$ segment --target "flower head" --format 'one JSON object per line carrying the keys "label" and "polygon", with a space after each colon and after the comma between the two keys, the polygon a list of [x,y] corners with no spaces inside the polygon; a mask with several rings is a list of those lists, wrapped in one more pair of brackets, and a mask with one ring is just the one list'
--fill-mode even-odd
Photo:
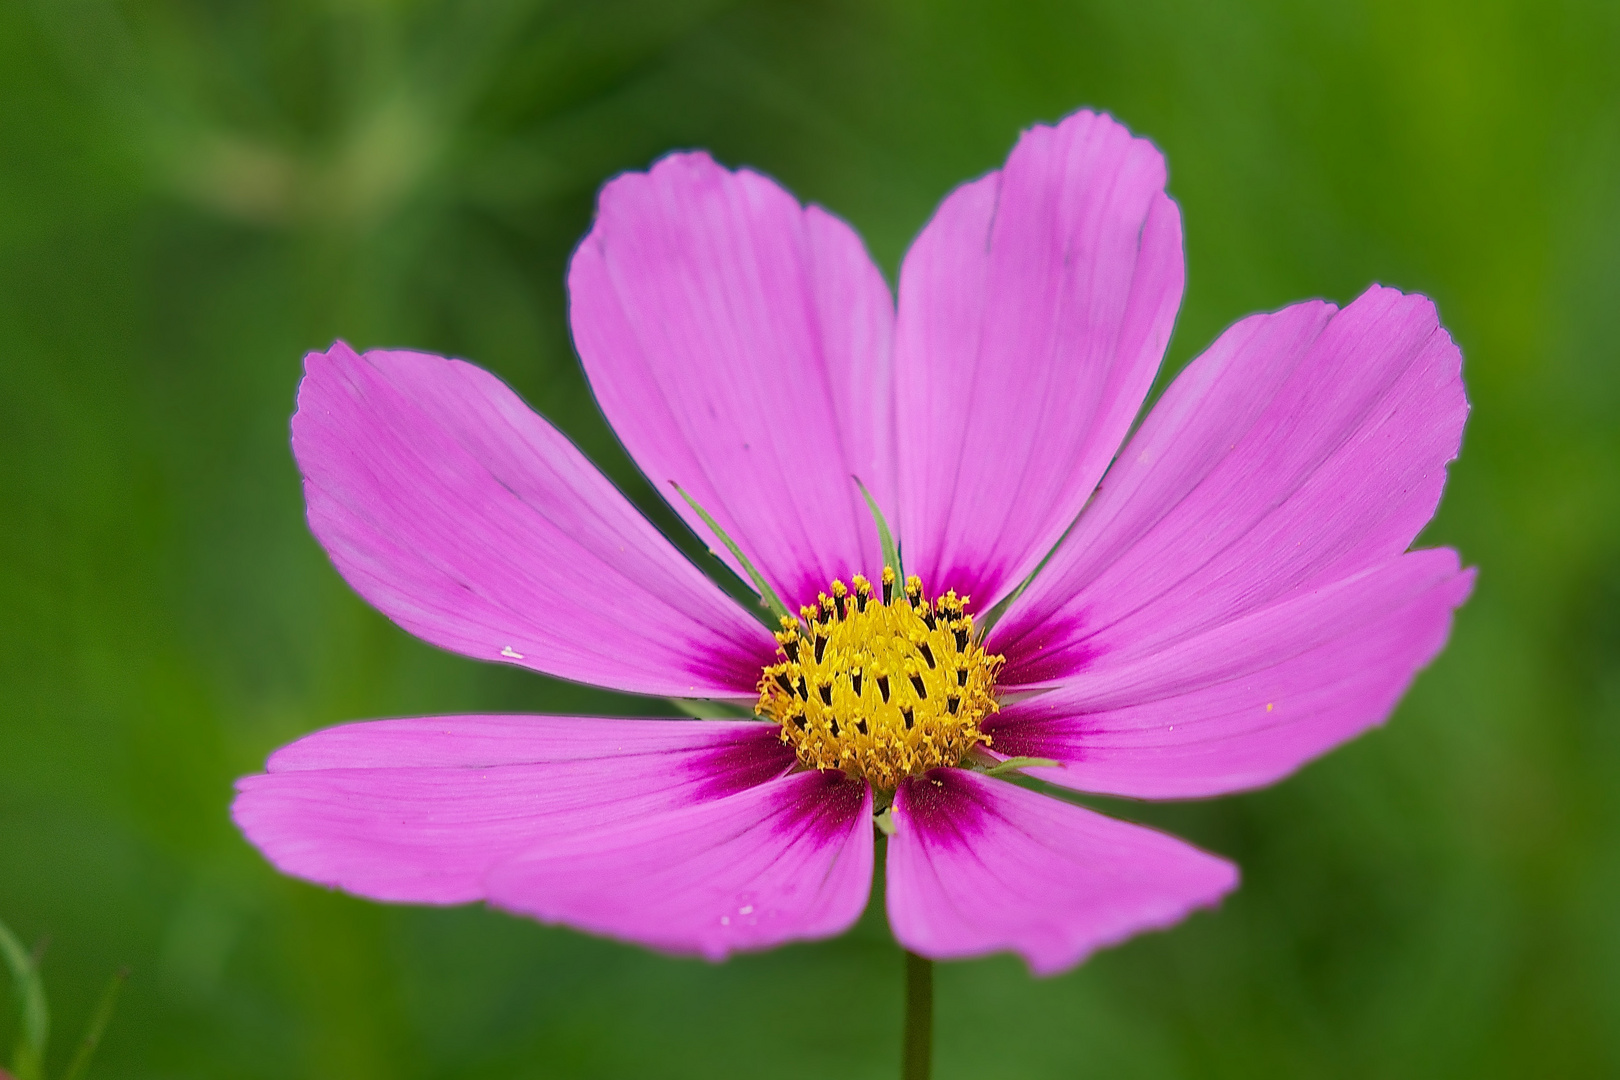
{"label": "flower head", "polygon": [[[838,933],[858,917],[870,891],[876,811],[887,831],[888,917],[903,946],[935,959],[1013,950],[1043,974],[1220,899],[1238,880],[1232,864],[1158,832],[1112,819],[997,776],[1008,766],[1067,789],[1148,798],[1206,796],[1265,785],[1385,718],[1416,672],[1438,652],[1473,581],[1451,550],[1407,551],[1435,508],[1467,414],[1458,353],[1426,299],[1375,287],[1343,310],[1315,301],[1240,320],[1185,369],[1127,441],[1166,348],[1183,283],[1180,220],[1158,151],[1107,117],[1086,112],[1025,132],[1003,169],[953,191],[905,256],[897,304],[852,229],[761,176],[681,153],[608,184],[569,274],[573,335],[598,402],[635,460],[694,530],[786,607],[767,628],[689,563],[561,435],[490,374],[458,360],[337,346],[308,358],[292,432],[313,530],[349,584],[404,628],[444,648],[625,692],[753,706],[755,720],[470,716],[377,721],[319,731],[283,749],[239,785],[235,819],[282,871],[385,901],[492,904],[600,934],[709,957]],[[882,519],[896,522],[899,558],[883,540]]]}
{"label": "flower head", "polygon": [[793,747],[801,765],[821,771],[834,769],[860,777],[881,791],[893,791],[903,778],[922,775],[935,768],[959,766],[977,746],[991,743],[980,724],[997,709],[993,680],[1003,658],[984,652],[963,599],[951,591],[934,601],[924,597],[921,580],[913,575],[899,592],[894,568],[884,567],[882,595],[875,594],[868,579],[855,574],[853,591],[838,580],[812,604],[803,606],[799,621],[783,616],[777,638],[781,660],[763,669],[755,713],[781,724],[782,741]]}

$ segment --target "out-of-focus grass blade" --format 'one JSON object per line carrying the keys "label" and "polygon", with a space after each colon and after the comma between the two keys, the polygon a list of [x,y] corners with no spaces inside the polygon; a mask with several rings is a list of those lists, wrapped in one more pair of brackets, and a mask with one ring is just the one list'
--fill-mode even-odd
{"label": "out-of-focus grass blade", "polygon": [[20,1007],[20,1030],[12,1061],[12,1070],[17,1080],[43,1080],[43,1061],[49,1030],[49,1014],[42,983],[39,977],[37,961],[4,922],[0,920],[0,951],[12,975]]}
{"label": "out-of-focus grass blade", "polygon": [[62,1080],[79,1080],[87,1070],[112,1016],[121,990],[130,975],[126,967],[116,973],[109,982],[101,997],[96,1010],[73,1058]]}

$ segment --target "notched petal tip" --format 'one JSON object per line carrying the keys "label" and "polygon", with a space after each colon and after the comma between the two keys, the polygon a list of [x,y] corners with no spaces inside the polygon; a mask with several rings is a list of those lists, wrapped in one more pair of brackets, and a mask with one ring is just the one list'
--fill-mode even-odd
{"label": "notched petal tip", "polygon": [[1055,125],[1026,130],[1000,171],[960,187],[947,196],[908,252],[902,266],[896,341],[897,443],[902,488],[898,519],[909,567],[934,589],[969,591],[988,610],[1033,571],[1078,515],[1134,419],[1159,367],[1181,297],[1185,277],[1179,212],[1163,190],[1166,175],[1162,154],[1109,117],[1083,110]]}
{"label": "notched petal tip", "polygon": [[1458,455],[1469,409],[1461,377],[1461,355],[1428,298],[1374,285],[1342,311],[1318,300],[1239,320],[1177,377],[1133,436],[1072,531],[998,624],[990,646],[1008,655],[1008,685],[1052,686],[1125,663],[1268,605],[1345,579],[1407,550],[1439,505],[1449,463]]}
{"label": "notched petal tip", "polygon": [[1064,770],[1032,769],[1039,778],[1076,790],[1136,798],[1196,798],[1252,789],[1275,782],[1316,757],[1386,720],[1415,676],[1437,656],[1449,637],[1455,612],[1470,596],[1476,575],[1448,548],[1406,553],[1378,567],[1264,608],[1126,664],[1103,664],[1052,691],[1010,705],[997,715],[991,733],[998,752],[1050,757],[1066,763]]}
{"label": "notched petal tip", "polygon": [[745,696],[773,650],[770,636],[673,548],[572,444],[493,375],[463,361],[404,351],[373,351],[359,356],[340,342],[326,353],[309,355],[292,424],[292,447],[303,476],[310,527],[348,584],[401,626],[435,645],[488,661],[509,662],[585,683],[662,696]]}
{"label": "notched petal tip", "polygon": [[231,815],[248,840],[281,872],[376,900],[440,904],[469,902],[487,897],[485,879],[495,868],[554,837],[624,827],[747,792],[783,777],[794,762],[771,726],[749,721],[630,720],[547,716],[455,716],[400,719],[342,725],[308,735],[273,754],[264,773],[239,779]]}
{"label": "notched petal tip", "polygon": [[[576,252],[569,269],[570,327],[594,395],[626,449],[677,513],[701,536],[704,522],[667,485],[675,481],[713,516],[791,609],[830,581],[878,565],[878,540],[848,474],[858,471],[885,502],[893,489],[890,358],[894,307],[887,285],[852,228],[821,209],[806,207],[773,180],[755,171],[726,169],[702,153],[664,157],[646,172],[622,174],[603,189],[589,239]],[[728,549],[716,553],[739,575],[745,570]]]}

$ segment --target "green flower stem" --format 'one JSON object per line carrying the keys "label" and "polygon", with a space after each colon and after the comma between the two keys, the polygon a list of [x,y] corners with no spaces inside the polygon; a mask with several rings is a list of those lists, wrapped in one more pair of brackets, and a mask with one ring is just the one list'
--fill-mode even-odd
{"label": "green flower stem", "polygon": [[933,962],[908,951],[906,955],[906,1014],[901,1079],[906,1080],[929,1080],[931,1071],[933,992]]}

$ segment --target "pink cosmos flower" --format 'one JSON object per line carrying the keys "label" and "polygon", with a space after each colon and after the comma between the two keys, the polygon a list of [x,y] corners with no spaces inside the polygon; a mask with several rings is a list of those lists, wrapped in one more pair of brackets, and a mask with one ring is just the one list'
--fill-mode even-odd
{"label": "pink cosmos flower", "polygon": [[[348,583],[401,626],[439,647],[624,692],[752,705],[759,720],[466,716],[374,721],[317,732],[279,751],[240,784],[233,815],[250,840],[283,872],[379,900],[451,905],[478,900],[584,931],[708,958],[843,932],[868,902],[876,809],[887,840],[887,916],[903,947],[935,960],[1013,950],[1040,974],[1217,901],[1238,881],[1233,865],[1162,833],[1109,818],[994,775],[999,760],[1073,790],[1149,799],[1211,796],[1266,785],[1385,718],[1416,672],[1439,652],[1474,579],[1451,550],[1406,550],[1434,511],[1467,414],[1458,353],[1428,300],[1375,286],[1343,310],[1315,301],[1240,320],[1188,366],[1126,442],[1160,363],[1184,287],[1181,226],[1160,153],[1107,117],[1086,112],[1025,132],[1002,170],[960,187],[944,201],[903,260],[898,305],[852,229],[755,172],[725,170],[703,153],[679,153],[609,183],[568,274],[574,339],[600,406],[638,464],[694,530],[737,545],[720,556],[796,610],[773,633],[684,559],[566,439],[484,370],[411,351],[311,353],[291,429],[313,530]],[[895,567],[856,477],[898,532],[905,577]]]}

